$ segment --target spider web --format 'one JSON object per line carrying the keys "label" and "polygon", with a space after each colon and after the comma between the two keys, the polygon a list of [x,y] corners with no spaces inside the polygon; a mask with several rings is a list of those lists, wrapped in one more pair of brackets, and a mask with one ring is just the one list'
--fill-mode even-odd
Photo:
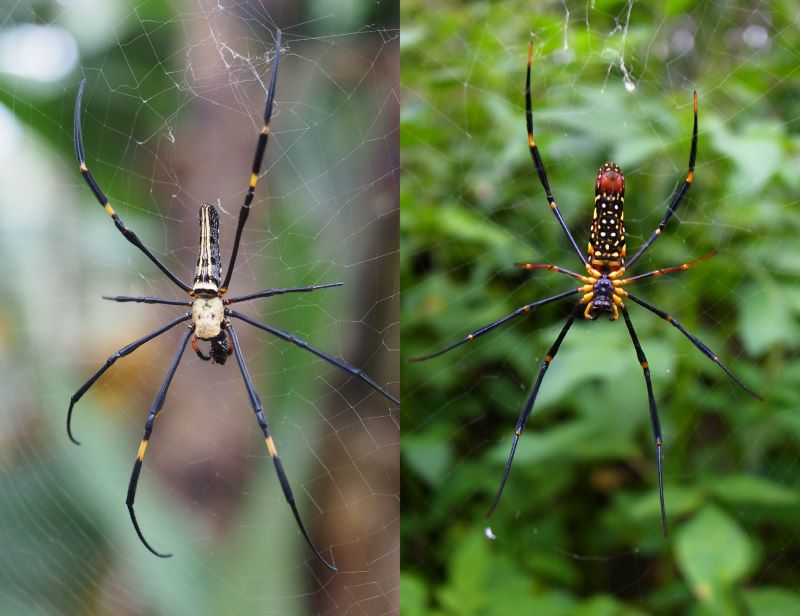
{"label": "spider web", "polygon": [[116,350],[181,314],[181,307],[104,303],[100,295],[152,295],[180,299],[182,293],[116,231],[79,177],[72,149],[72,112],[79,79],[87,78],[82,117],[88,164],[122,219],[180,278],[191,283],[199,236],[198,209],[207,200],[220,210],[223,268],[229,260],[237,218],[246,189],[275,53],[275,28],[283,29],[283,48],[268,149],[231,284],[232,297],[263,289],[343,282],[343,287],[240,303],[236,310],[293,333],[315,346],[364,370],[391,393],[398,395],[399,318],[397,313],[398,23],[393,5],[358,2],[312,2],[305,8],[260,0],[129,3],[82,0],[66,3],[17,3],[0,10],[0,113],[3,191],[2,257],[14,273],[2,313],[3,427],[7,472],[0,491],[4,521],[0,608],[4,613],[293,614],[389,614],[398,612],[399,437],[396,405],[309,353],[241,323],[236,324],[243,351],[306,526],[319,549],[342,571],[334,576],[321,567],[303,541],[276,478],[234,358],[222,367],[200,362],[187,348],[153,432],[135,504],[144,534],[156,548],[175,554],[165,561],[152,557],[136,539],[123,503],[145,416],[175,352],[182,325],[117,362],[76,406],[73,428],[83,447],[68,443],[63,429],[69,396]]}
{"label": "spider web", "polygon": [[403,4],[402,226],[403,356],[409,358],[441,349],[524,304],[569,289],[574,281],[546,272],[520,273],[514,262],[553,263],[579,271],[580,264],[549,209],[526,146],[523,99],[527,43],[533,37],[533,125],[556,200],[582,250],[588,238],[594,177],[603,161],[619,162],[627,177],[625,224],[631,255],[655,227],[686,173],[692,124],[692,89],[698,90],[700,133],[694,186],[663,234],[632,273],[676,265],[717,249],[717,256],[691,270],[636,285],[635,294],[673,314],[710,346],[737,375],[768,398],[763,404],[752,400],[668,324],[634,305],[629,309],[649,362],[664,435],[666,505],[673,538],[664,543],[659,522],[655,459],[644,380],[624,324],[576,322],[548,372],[520,445],[500,505],[488,523],[483,516],[499,484],[518,415],[545,353],[566,319],[569,303],[536,312],[441,357],[420,364],[404,362],[403,507],[403,608],[442,613],[570,613],[583,600],[589,613],[688,611],[695,599],[730,614],[738,601],[757,613],[772,601],[796,609],[798,535],[790,517],[797,511],[797,372],[791,363],[798,349],[796,267],[797,144],[794,137],[797,33],[794,8],[754,3],[615,3],[610,2],[478,3],[466,6]]}

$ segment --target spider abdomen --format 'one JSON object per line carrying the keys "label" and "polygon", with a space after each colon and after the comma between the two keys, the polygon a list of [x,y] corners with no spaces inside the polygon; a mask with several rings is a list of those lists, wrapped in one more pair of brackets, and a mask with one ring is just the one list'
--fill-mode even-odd
{"label": "spider abdomen", "polygon": [[595,267],[606,266],[614,270],[624,263],[626,248],[624,221],[624,199],[625,183],[624,176],[619,166],[613,163],[605,163],[599,171],[596,180],[593,220],[588,249],[591,265]]}
{"label": "spider abdomen", "polygon": [[214,206],[205,202],[201,207],[199,212],[200,226],[200,243],[193,287],[193,293],[210,293],[217,294],[221,279],[221,262],[219,244],[219,216]]}

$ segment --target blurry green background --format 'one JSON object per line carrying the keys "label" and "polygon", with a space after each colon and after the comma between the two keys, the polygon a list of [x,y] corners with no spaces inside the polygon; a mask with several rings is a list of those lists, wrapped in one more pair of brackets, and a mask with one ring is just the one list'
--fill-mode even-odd
{"label": "blurry green background", "polygon": [[[795,2],[448,2],[408,0],[401,8],[401,240],[403,431],[402,444],[402,602],[404,614],[779,614],[800,613],[800,448],[800,366],[798,362],[800,295],[798,89],[798,32]],[[582,250],[588,238],[595,176],[603,161],[616,161],[627,174],[626,219],[629,255],[649,236],[685,174],[690,145],[692,89],[699,93],[699,147],[694,186],[657,243],[636,266],[635,273],[682,263],[716,249],[720,254],[691,270],[637,285],[637,295],[671,312],[711,347],[736,374],[767,398],[762,404],[750,398],[670,325],[635,305],[629,309],[649,361],[664,434],[664,475],[670,538],[662,538],[657,497],[656,466],[644,380],[623,322],[576,322],[550,369],[520,444],[502,500],[489,521],[483,516],[499,485],[517,417],[543,357],[571,308],[568,302],[540,310],[441,357],[418,364],[407,360],[441,348],[524,304],[570,288],[574,281],[546,272],[522,273],[514,262],[556,263],[577,270],[580,265],[548,207],[527,148],[524,112],[525,63],[530,32],[534,42],[532,87],[536,135],[557,201]]]}
{"label": "blurry green background", "polygon": [[137,495],[137,513],[145,535],[156,548],[176,554],[171,560],[156,559],[138,542],[124,505],[128,481],[147,412],[181,335],[177,328],[117,363],[76,406],[73,427],[81,448],[67,441],[64,425],[70,395],[119,348],[180,314],[180,308],[104,302],[101,294],[181,296],[178,291],[138,250],[123,239],[80,178],[73,150],[72,116],[79,80],[87,77],[82,116],[88,164],[123,220],[184,280],[190,280],[196,257],[198,205],[207,200],[220,207],[223,265],[227,265],[238,213],[246,188],[274,56],[274,28],[285,31],[275,110],[264,169],[231,285],[232,296],[267,288],[343,281],[345,287],[240,305],[243,312],[301,336],[314,345],[363,368],[379,383],[398,395],[398,73],[397,5],[356,1],[268,2],[78,0],[71,2],[15,2],[0,6],[0,261],[4,266],[4,300],[0,309],[1,462],[0,493],[0,614],[370,614],[398,612],[399,442],[396,407],[309,354],[241,324],[236,328],[300,508],[314,541],[343,571],[335,576],[321,569],[299,534],[275,476],[235,362],[220,367],[201,362],[187,349],[153,435]]}

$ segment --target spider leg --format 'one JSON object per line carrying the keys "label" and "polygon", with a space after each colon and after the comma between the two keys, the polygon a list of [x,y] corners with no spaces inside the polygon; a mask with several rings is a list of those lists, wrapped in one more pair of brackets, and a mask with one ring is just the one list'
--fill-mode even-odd
{"label": "spider leg", "polygon": [[184,306],[191,306],[193,302],[182,300],[171,300],[158,297],[146,296],[107,296],[103,295],[101,299],[117,302],[132,302],[150,304],[158,304]]}
{"label": "spider leg", "polygon": [[190,313],[177,318],[160,328],[133,342],[124,347],[108,358],[103,366],[76,391],[70,399],[70,403],[67,416],[67,430],[70,440],[77,445],[81,443],[74,437],[71,430],[71,421],[73,409],[75,405],[100,377],[120,358],[129,355],[145,343],[159,336],[178,324],[184,322],[190,318]]}
{"label": "spider leg", "polygon": [[192,337],[191,347],[199,358],[204,361],[209,361],[213,358],[202,353],[197,342],[198,340],[196,335]]}
{"label": "spider leg", "polygon": [[251,171],[251,175],[249,184],[242,208],[240,209],[233,249],[225,278],[218,292],[219,296],[225,295],[233,272],[244,227],[250,212],[250,207],[254,197],[254,193],[261,167],[270,132],[270,122],[273,109],[275,88],[281,50],[281,31],[277,29],[275,39],[275,54],[265,108],[263,123],[258,139]]}
{"label": "spider leg", "polygon": [[427,355],[411,358],[413,362],[425,361],[444,354],[457,347],[487,333],[519,315],[529,313],[543,305],[551,303],[572,295],[582,292],[582,289],[573,289],[523,306],[498,320],[483,327],[473,332],[461,340],[433,353]]}
{"label": "spider leg", "polygon": [[126,501],[127,507],[135,530],[140,540],[150,552],[159,557],[167,558],[173,554],[157,552],[145,539],[139,526],[134,510],[134,504],[138,483],[143,461],[152,431],[155,420],[163,405],[167,392],[190,337],[194,332],[195,327],[193,323],[188,326],[179,343],[177,351],[164,379],[161,387],[152,405],[145,424],[144,433],[138,449],[130,480]]}
{"label": "spider leg", "polygon": [[226,308],[226,314],[239,319],[255,327],[263,330],[275,336],[306,350],[348,373],[358,378],[364,382],[377,392],[392,402],[399,405],[400,400],[382,388],[363,371],[341,360],[335,358],[313,347],[303,340],[289,333],[274,327],[256,321],[248,316]]}
{"label": "spider leg", "polygon": [[680,265],[667,268],[663,268],[620,280],[617,284],[618,286],[622,286],[644,279],[651,277],[656,277],[673,272],[686,270],[712,257],[717,254],[717,250],[710,252],[703,256],[690,262],[685,263]]}
{"label": "spider leg", "polygon": [[521,269],[528,270],[544,269],[563,274],[582,281],[587,284],[594,284],[595,279],[577,273],[562,267],[556,265],[548,264],[516,263],[515,262],[514,266]]}
{"label": "spider leg", "polygon": [[239,340],[232,324],[228,323],[223,325],[232,340],[234,353],[238,364],[255,414],[264,436],[266,446],[273,463],[286,500],[290,507],[300,531],[317,558],[331,571],[336,572],[337,568],[328,562],[321,554],[312,541],[301,519],[292,490],[280,459],[274,442],[271,436],[260,399],[256,392],[240,349]]}
{"label": "spider leg", "polygon": [[578,304],[571,313],[559,334],[543,359],[537,378],[531,392],[526,400],[516,425],[512,445],[498,490],[486,514],[487,518],[492,514],[500,500],[507,480],[519,440],[531,413],[543,379],[551,362],[559,350],[560,346],[577,317],[583,311],[583,304]]}
{"label": "spider leg", "polygon": [[183,282],[168,268],[145,246],[134,232],[126,226],[111,206],[106,196],[93,177],[86,164],[85,159],[81,125],[81,102],[86,83],[85,78],[80,85],[76,101],[74,119],[74,144],[81,174],[98,201],[111,218],[122,235],[131,243],[137,247],[170,279],[185,292],[190,292],[191,288]]}
{"label": "spider leg", "polygon": [[695,336],[687,331],[678,321],[675,317],[636,297],[627,292],[623,291],[624,296],[665,320],[672,325],[682,333],[707,357],[719,366],[735,383],[752,397],[758,400],[763,400],[762,396],[752,390],[744,384],[719,360],[718,356],[714,353],[702,342]]}
{"label": "spider leg", "polygon": [[223,300],[224,305],[240,302],[289,293],[310,292],[316,290],[342,286],[344,282],[331,283],[301,287],[289,288],[281,288],[269,289],[246,295]]}
{"label": "spider leg", "polygon": [[693,93],[693,129],[688,168],[687,175],[683,183],[673,197],[665,214],[655,230],[651,234],[647,240],[627,263],[626,267],[630,269],[633,265],[658,237],[666,224],[676,210],[692,183],[696,158],[698,122],[697,121],[697,94],[695,90]]}
{"label": "spider leg", "polygon": [[643,370],[647,391],[652,430],[657,451],[657,460],[658,482],[662,526],[664,537],[668,537],[668,526],[665,508],[662,467],[662,435],[656,402],[653,391],[649,366],[627,310],[624,305],[620,305],[619,309],[622,313],[637,355],[638,360]]}
{"label": "spider leg", "polygon": [[533,136],[533,120],[531,94],[531,69],[533,49],[533,41],[529,41],[526,84],[525,91],[526,113],[526,120],[528,137],[529,149],[542,185],[545,191],[548,202],[550,207],[553,212],[577,255],[584,265],[588,264],[587,259],[580,250],[574,238],[565,222],[555,201],[550,188],[543,162]]}

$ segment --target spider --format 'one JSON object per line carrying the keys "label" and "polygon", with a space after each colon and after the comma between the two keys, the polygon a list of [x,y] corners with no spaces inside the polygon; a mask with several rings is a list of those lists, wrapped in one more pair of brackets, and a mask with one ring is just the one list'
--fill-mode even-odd
{"label": "spider", "polygon": [[659,269],[627,278],[623,277],[660,235],[664,227],[676,210],[693,182],[697,143],[697,93],[693,92],[693,128],[687,176],[672,198],[666,212],[656,228],[633,256],[626,263],[626,243],[623,212],[625,185],[624,175],[617,164],[608,162],[602,165],[595,180],[594,210],[588,245],[588,255],[584,257],[564,220],[553,197],[540,153],[534,140],[530,82],[533,46],[531,41],[528,51],[525,105],[529,149],[550,208],[586,271],[586,276],[553,264],[518,263],[514,266],[527,270],[548,270],[580,280],[582,286],[524,305],[511,313],[471,333],[459,341],[431,354],[416,358],[412,361],[424,361],[444,354],[487,333],[521,315],[530,313],[545,305],[576,295],[581,296],[543,360],[533,387],[524,404],[516,425],[512,444],[498,490],[487,512],[490,516],[501,499],[519,440],[532,411],[540,387],[549,366],[574,322],[580,316],[591,321],[604,314],[614,321],[622,314],[645,379],[653,435],[657,451],[657,470],[662,529],[665,537],[668,533],[664,496],[661,447],[663,442],[656,402],[653,392],[649,366],[624,302],[629,300],[662,318],[682,333],[707,357],[715,363],[740,387],[755,399],[764,400],[735,376],[703,342],[685,329],[675,317],[628,292],[626,286],[644,279],[685,270],[713,256],[713,251],[693,261],[676,266]]}
{"label": "spider", "polygon": [[[263,434],[265,444],[284,494],[300,531],[316,557],[330,570],[337,571],[321,554],[311,539],[301,519],[294,496],[269,429],[262,404],[254,386],[242,353],[237,334],[231,319],[237,319],[308,351],[362,381],[393,403],[399,404],[399,400],[383,389],[360,369],[319,350],[292,334],[255,320],[230,308],[235,303],[290,293],[302,293],[339,286],[344,283],[333,283],[291,288],[276,288],[231,298],[224,298],[232,276],[243,230],[249,214],[268,141],[281,46],[281,33],[279,29],[276,34],[276,52],[265,107],[263,124],[257,142],[248,189],[239,214],[230,264],[223,279],[219,240],[219,216],[212,204],[204,203],[199,211],[200,229],[199,252],[192,286],[187,285],[163,264],[120,219],[86,165],[80,119],[82,97],[87,80],[81,82],[76,101],[74,120],[74,144],[81,174],[100,204],[126,239],[141,250],[167,277],[189,296],[189,300],[175,300],[149,296],[141,297],[117,296],[103,298],[117,302],[136,302],[190,307],[190,311],[117,351],[71,397],[67,417],[67,435],[76,444],[81,444],[72,435],[71,420],[74,406],[91,387],[117,360],[130,354],[147,342],[188,321],[188,326],[182,335],[175,355],[147,416],[143,436],[137,452],[128,488],[126,503],[136,534],[145,547],[154,555],[164,558],[172,555],[155,550],[144,537],[134,511],[134,504],[140,472],[156,418],[164,403],[170,384],[187,345],[191,339],[192,348],[201,360],[223,365],[232,354],[236,358],[252,408]],[[199,347],[198,340],[208,341],[209,347],[207,356]]]}

